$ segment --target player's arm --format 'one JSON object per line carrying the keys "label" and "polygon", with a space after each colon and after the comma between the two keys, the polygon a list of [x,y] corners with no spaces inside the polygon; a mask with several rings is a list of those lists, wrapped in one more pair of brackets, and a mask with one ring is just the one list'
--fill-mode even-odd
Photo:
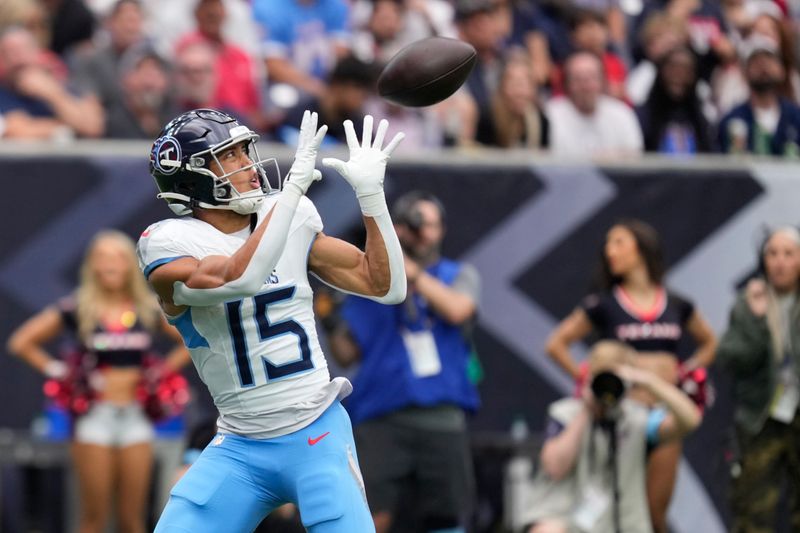
{"label": "player's arm", "polygon": [[320,232],[314,242],[309,257],[309,267],[312,272],[328,284],[348,292],[365,296],[380,297],[386,295],[390,287],[391,276],[388,255],[380,232],[373,218],[364,217],[364,222],[367,229],[367,240],[364,252],[345,241],[324,234]]}
{"label": "player's arm", "polygon": [[[323,165],[333,168],[343,176],[354,189],[365,221],[368,239],[360,268],[352,251],[346,252],[344,248],[339,251],[333,250],[324,242],[314,259],[314,272],[337,288],[365,296],[381,303],[394,304],[402,302],[406,295],[406,281],[402,250],[391,219],[384,195],[383,186],[386,165],[393,151],[404,137],[404,133],[398,133],[385,147],[381,149],[388,126],[387,120],[381,120],[373,140],[372,136],[373,118],[368,114],[364,119],[362,143],[359,144],[352,121],[348,120],[344,123],[350,158],[347,162],[330,158],[323,159]],[[348,267],[352,271],[344,283],[367,283],[372,292],[358,292],[339,285],[323,276],[343,276]],[[320,261],[319,253],[326,255],[326,261]],[[327,260],[331,260],[333,264],[327,266]]]}
{"label": "player's arm", "polygon": [[574,378],[578,377],[580,373],[580,369],[578,364],[573,357],[570,351],[571,344],[580,340],[587,336],[592,331],[592,325],[585,311],[581,308],[577,308],[558,325],[555,331],[551,334],[546,343],[545,349],[548,355],[560,366]]}
{"label": "player's arm", "polygon": [[284,248],[290,223],[300,195],[294,191],[287,190],[282,192],[276,205],[239,250],[230,256],[211,256],[201,259],[183,257],[159,266],[149,274],[149,282],[159,296],[166,312],[173,316],[179,314],[188,306],[207,306],[255,294],[270,274]]}
{"label": "player's arm", "polygon": [[15,330],[8,339],[7,346],[8,352],[18,357],[45,375],[52,378],[60,378],[65,376],[67,372],[66,364],[50,355],[43,347],[46,343],[56,337],[63,329],[63,319],[58,309],[51,305],[30,318]]}
{"label": "player's arm", "polygon": [[328,127],[324,125],[317,131],[317,114],[306,111],[301,126],[297,152],[288,177],[274,207],[240,248],[231,256],[210,256],[200,260],[190,257],[183,257],[162,265],[150,272],[149,281],[160,297],[167,313],[172,315],[179,314],[187,306],[210,306],[229,300],[253,295],[259,290],[274,268],[284,249],[291,223],[300,200],[312,182],[321,178],[321,173],[315,169],[316,153]]}

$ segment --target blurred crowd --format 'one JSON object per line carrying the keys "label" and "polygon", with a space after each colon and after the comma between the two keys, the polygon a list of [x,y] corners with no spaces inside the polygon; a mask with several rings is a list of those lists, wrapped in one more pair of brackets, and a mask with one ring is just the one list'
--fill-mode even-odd
{"label": "blurred crowd", "polygon": [[[336,126],[349,117],[357,124],[365,113],[389,118],[393,128],[407,133],[402,150],[474,145],[551,151],[556,154],[606,156],[638,154],[642,151],[681,154],[716,152],[770,154],[795,158],[800,150],[800,76],[793,36],[800,21],[800,1],[784,0],[175,0],[4,0],[0,6],[0,137],[22,139],[153,138],[172,115],[196,107],[212,107],[230,112],[274,142],[293,143],[303,109],[315,109],[332,129],[331,143],[344,138]],[[382,65],[405,45],[430,35],[457,38],[471,43],[478,52],[477,64],[463,89],[442,104],[422,109],[396,107],[377,97],[373,89]]]}

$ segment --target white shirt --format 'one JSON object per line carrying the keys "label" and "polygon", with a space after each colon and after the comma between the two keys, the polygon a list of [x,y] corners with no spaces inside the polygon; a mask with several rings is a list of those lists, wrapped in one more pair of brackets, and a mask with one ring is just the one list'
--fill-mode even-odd
{"label": "white shirt", "polygon": [[607,155],[635,154],[643,151],[643,139],[641,130],[635,113],[624,103],[614,98],[604,95],[599,98],[595,111],[592,115],[583,115],[567,97],[560,96],[552,99],[547,103],[546,110],[551,126],[550,149],[553,154],[574,157],[589,157]]}
{"label": "white shirt", "polygon": [[[347,396],[353,388],[346,379],[340,378],[331,381],[326,361],[318,340],[312,304],[312,293],[307,274],[307,257],[313,241],[322,228],[322,222],[312,202],[303,196],[292,221],[285,248],[274,270],[256,295],[207,307],[191,307],[179,316],[169,318],[182,334],[199,375],[208,388],[220,414],[218,425],[221,430],[260,439],[272,438],[299,430],[313,422],[335,399]],[[137,247],[141,267],[147,276],[159,266],[181,257],[189,256],[199,259],[212,255],[230,256],[243,245],[250,232],[226,234],[197,218],[167,219],[152,225],[142,234]],[[273,195],[265,199],[258,212],[259,220],[264,218],[276,201]]]}

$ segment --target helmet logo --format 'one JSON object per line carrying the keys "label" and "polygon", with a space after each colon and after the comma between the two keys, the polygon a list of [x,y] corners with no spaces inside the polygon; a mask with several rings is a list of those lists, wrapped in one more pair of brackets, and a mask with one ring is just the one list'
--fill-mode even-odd
{"label": "helmet logo", "polygon": [[[168,175],[172,174],[178,171],[180,167],[181,157],[181,150],[180,145],[174,137],[170,136],[164,136],[157,141],[153,149],[153,165],[162,173]],[[164,162],[175,162],[171,164]]]}

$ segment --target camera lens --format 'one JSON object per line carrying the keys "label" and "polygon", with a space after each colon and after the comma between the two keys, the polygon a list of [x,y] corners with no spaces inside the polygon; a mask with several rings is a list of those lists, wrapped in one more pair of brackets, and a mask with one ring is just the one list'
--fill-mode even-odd
{"label": "camera lens", "polygon": [[592,380],[591,385],[591,389],[596,400],[601,407],[605,409],[609,409],[614,407],[618,404],[624,393],[625,387],[623,382],[620,377],[613,373],[608,371],[604,371],[597,374]]}

